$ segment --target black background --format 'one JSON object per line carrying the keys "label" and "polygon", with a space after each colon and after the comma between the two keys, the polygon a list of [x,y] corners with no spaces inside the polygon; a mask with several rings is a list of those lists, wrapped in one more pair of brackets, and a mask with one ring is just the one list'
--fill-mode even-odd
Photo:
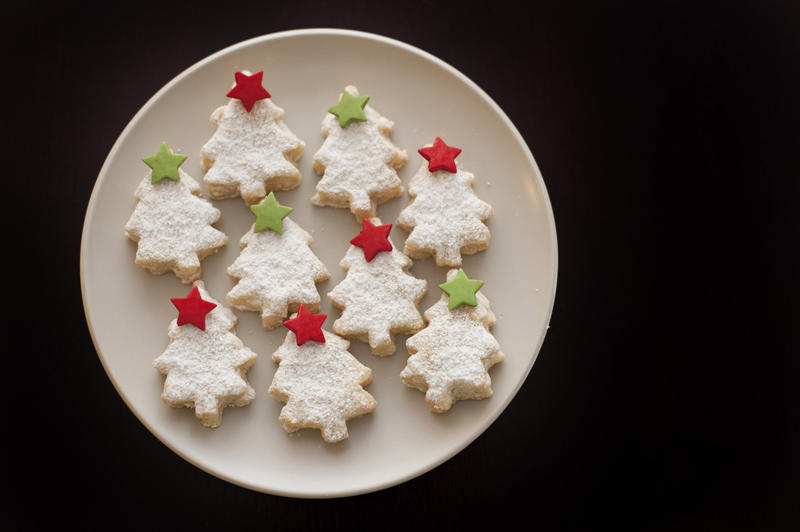
{"label": "black background", "polygon": [[[497,527],[511,516],[540,531],[613,528],[641,530],[790,530],[798,528],[798,311],[798,181],[800,70],[800,4],[793,2],[536,2],[524,10],[500,2],[462,3],[298,2],[142,3],[80,8],[33,3],[4,10],[4,232],[16,235],[3,249],[12,296],[6,298],[6,406],[5,529],[38,529],[54,523],[87,529],[304,530]],[[559,280],[551,326],[534,369],[514,401],[490,428],[459,455],[419,478],[373,494],[333,500],[288,499],[249,491],[204,473],[168,450],[129,412],[104,373],[88,333],[81,303],[78,257],[83,219],[95,178],[119,133],[148,98],[181,71],[221,48],[258,35],[302,27],[337,27],[370,31],[407,42],[440,57],[475,81],[504,109],[529,144],[545,178],[555,214],[559,244]]]}

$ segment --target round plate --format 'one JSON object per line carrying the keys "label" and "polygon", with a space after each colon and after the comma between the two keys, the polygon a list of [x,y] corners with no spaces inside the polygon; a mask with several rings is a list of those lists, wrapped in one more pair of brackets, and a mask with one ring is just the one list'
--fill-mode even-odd
{"label": "round plate", "polygon": [[[299,497],[337,497],[378,490],[420,475],[456,454],[484,431],[510,402],[531,370],[547,329],[555,293],[557,263],[556,232],[545,185],[527,144],[500,108],[473,82],[444,62],[407,44],[367,33],[327,29],[309,29],[271,34],[231,46],[191,66],[155,94],[128,124],[108,155],[97,179],[85,217],[80,260],[83,302],[92,338],[105,370],[124,401],[147,428],[181,457],[210,473],[238,485],[268,493]],[[160,398],[164,380],[151,363],[168,345],[167,326],[177,316],[170,297],[184,297],[190,289],[170,273],[157,277],[134,265],[136,245],[124,236],[123,226],[135,208],[134,190],[149,169],[141,162],[165,140],[174,151],[189,156],[181,168],[202,183],[199,151],[214,131],[208,117],[215,108],[225,104],[237,70],[264,71],[264,83],[276,104],[285,109],[285,123],[307,144],[299,165],[304,180],[297,189],[276,193],[279,202],[294,208],[291,218],[313,235],[312,249],[327,266],[332,278],[318,285],[328,330],[339,314],[325,295],[345,277],[338,263],[361,228],[347,209],[314,206],[309,202],[319,178],[312,169],[312,157],[322,143],[321,121],[346,85],[354,84],[379,112],[396,123],[392,141],[409,152],[409,163],[398,172],[405,186],[424,161],[416,150],[438,136],[463,150],[458,159],[464,169],[475,174],[474,192],[495,208],[488,222],[493,237],[487,250],[464,258],[463,268],[470,278],[485,280],[482,292],[489,298],[498,321],[492,330],[507,357],[492,369],[494,396],[483,401],[460,401],[446,414],[431,414],[420,391],[406,387],[398,376],[406,363],[405,336],[397,336],[397,354],[382,359],[371,355],[366,345],[353,339],[350,352],[373,371],[373,382],[366,388],[379,402],[375,413],[349,421],[350,438],[337,444],[324,444],[318,430],[306,429],[288,435],[277,420],[282,403],[267,394],[276,366],[270,356],[285,337],[285,328],[263,331],[258,313],[238,311],[237,335],[260,356],[247,375],[257,398],[245,408],[225,408],[220,428],[203,428],[191,409],[169,407]],[[254,220],[241,198],[213,202],[223,212],[216,226],[230,237],[228,245],[202,261],[202,277],[211,295],[221,303],[234,283],[225,270],[239,254],[238,241]],[[429,259],[417,261],[409,272],[428,282],[428,292],[419,307],[422,312],[439,299],[447,270]],[[377,209],[383,223],[392,223],[409,200],[407,192]],[[400,249],[408,233],[394,226],[390,236]]]}

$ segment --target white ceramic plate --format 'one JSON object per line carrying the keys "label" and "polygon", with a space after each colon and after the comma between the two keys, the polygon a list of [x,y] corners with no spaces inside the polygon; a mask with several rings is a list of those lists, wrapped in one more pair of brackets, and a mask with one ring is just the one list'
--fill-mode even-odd
{"label": "white ceramic plate", "polygon": [[[154,95],[127,125],[110,152],[98,176],[86,214],[80,260],[83,301],[89,327],[102,364],[121,397],[146,427],[180,456],[213,475],[254,490],[294,497],[337,497],[378,490],[420,475],[456,454],[489,427],[516,394],[532,367],[547,329],[555,292],[557,260],[555,225],[545,186],[528,146],[505,114],[478,86],[444,62],[407,44],[367,33],[327,29],[311,29],[271,34],[231,46],[191,66]],[[360,227],[348,210],[314,206],[309,202],[319,178],[312,169],[312,157],[323,141],[319,124],[346,84],[354,84],[378,111],[396,122],[392,141],[409,152],[409,163],[399,172],[405,186],[424,160],[415,151],[438,136],[464,151],[458,158],[464,169],[475,173],[475,194],[495,207],[488,224],[493,236],[488,250],[465,258],[463,266],[469,277],[486,281],[483,290],[499,320],[493,330],[507,358],[491,370],[494,396],[484,401],[458,401],[448,414],[431,414],[421,392],[404,386],[399,376],[408,355],[401,335],[395,356],[380,358],[370,355],[366,345],[354,339],[350,351],[373,371],[374,380],[366,389],[378,400],[377,412],[349,421],[350,439],[335,445],[323,444],[318,429],[286,434],[277,420],[282,404],[266,393],[276,368],[270,356],[285,337],[285,328],[263,331],[257,313],[238,311],[237,335],[260,356],[247,375],[258,396],[248,407],[224,409],[222,425],[216,429],[203,428],[190,409],[173,409],[161,401],[163,378],[150,364],[168,346],[167,326],[177,313],[168,298],[185,296],[189,289],[171,273],[157,277],[134,265],[135,244],[124,236],[123,227],[135,206],[134,189],[149,169],[141,162],[165,140],[175,152],[189,155],[182,168],[202,183],[199,149],[213,132],[208,115],[225,102],[236,70],[264,71],[264,83],[275,103],[285,109],[287,125],[307,144],[299,165],[304,180],[296,190],[276,193],[279,201],[294,208],[292,218],[314,236],[313,250],[328,267],[332,278],[319,285],[328,330],[339,314],[325,295],[345,276],[338,264]],[[233,282],[224,271],[239,254],[238,240],[254,219],[238,197],[213,203],[223,212],[217,227],[229,236],[228,246],[202,262],[203,278],[211,295],[222,303]],[[410,273],[428,281],[428,293],[419,306],[424,311],[439,298],[447,269],[429,259],[416,261]],[[409,200],[407,193],[378,207],[383,223],[392,223]],[[394,226],[391,237],[400,249],[408,234]]]}

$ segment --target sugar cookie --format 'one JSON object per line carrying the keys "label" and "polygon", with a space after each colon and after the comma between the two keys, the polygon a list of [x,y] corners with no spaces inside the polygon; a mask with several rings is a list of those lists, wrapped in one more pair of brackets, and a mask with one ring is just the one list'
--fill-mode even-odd
{"label": "sugar cookie", "polygon": [[349,208],[360,223],[364,217],[375,217],[377,205],[402,194],[403,188],[397,172],[408,160],[407,152],[394,145],[388,138],[395,124],[366,104],[369,96],[360,96],[355,86],[347,86],[341,94],[339,104],[331,108],[322,122],[322,132],[326,139],[313,158],[313,167],[322,177],[316,186],[316,193],[311,200],[315,205]]}
{"label": "sugar cookie", "polygon": [[280,205],[272,193],[259,204],[250,207],[257,217],[256,221],[240,241],[242,251],[232,265],[228,267],[227,273],[239,282],[225,296],[229,304],[240,310],[261,312],[262,324],[266,330],[279,326],[289,313],[296,311],[301,303],[314,312],[319,309],[320,297],[315,284],[329,278],[329,271],[309,247],[312,242],[311,236],[287,216],[291,208]]}
{"label": "sugar cookie", "polygon": [[191,283],[201,276],[201,259],[215,252],[227,243],[227,235],[211,226],[220,218],[220,212],[206,199],[201,197],[200,184],[178,167],[187,156],[172,153],[165,142],[156,155],[143,159],[151,168],[150,173],[144,177],[136,189],[135,196],[138,201],[134,211],[125,226],[126,236],[138,244],[135,259],[135,265],[145,268],[153,274],[163,274],[171,270],[185,284]]}
{"label": "sugar cookie", "polygon": [[427,291],[427,281],[412,277],[407,271],[412,265],[412,261],[393,246],[388,236],[391,224],[382,225],[379,218],[364,219],[362,232],[351,240],[352,244],[339,264],[347,273],[346,277],[327,295],[333,304],[344,311],[332,326],[334,332],[347,338],[355,338],[369,343],[372,354],[380,356],[392,355],[396,350],[394,335],[398,333],[409,334],[419,331],[425,324],[416,306]]}
{"label": "sugar cookie", "polygon": [[245,71],[236,73],[236,85],[227,95],[233,99],[226,105],[218,108],[212,113],[210,120],[216,129],[212,136],[201,149],[203,167],[207,170],[204,179],[211,198],[222,199],[240,195],[248,205],[259,202],[271,191],[286,190],[298,187],[302,177],[295,163],[303,152],[305,145],[289,128],[283,120],[284,110],[273,103],[268,92],[261,86],[262,72],[251,75]]}
{"label": "sugar cookie", "polygon": [[433,412],[440,413],[448,411],[455,401],[466,399],[483,399],[492,396],[491,380],[488,371],[493,365],[504,360],[504,355],[497,341],[489,331],[496,321],[488,299],[478,291],[484,282],[468,279],[462,270],[451,269],[447,275],[448,282],[440,285],[444,293],[438,302],[425,311],[424,316],[428,323],[427,327],[408,339],[406,345],[410,356],[400,377],[407,385],[425,392],[425,400]]}
{"label": "sugar cookie", "polygon": [[285,323],[289,330],[283,343],[273,354],[273,361],[279,364],[269,390],[270,395],[285,403],[280,412],[279,419],[286,432],[293,432],[303,428],[320,428],[323,440],[331,444],[348,438],[347,420],[373,412],[377,405],[375,399],[362,388],[372,381],[372,372],[348,352],[349,342],[331,332],[321,329],[325,314],[313,314],[301,305],[297,314]]}
{"label": "sugar cookie", "polygon": [[456,167],[455,157],[462,150],[448,146],[438,137],[433,145],[418,150],[426,159],[410,183],[409,192],[411,203],[401,211],[396,223],[410,233],[405,243],[404,252],[413,259],[422,259],[433,255],[438,266],[461,266],[463,254],[472,254],[487,248],[490,238],[490,231],[483,222],[494,212],[489,204],[479,199],[472,190],[474,175]]}
{"label": "sugar cookie", "polygon": [[171,406],[194,408],[196,416],[204,426],[213,428],[220,425],[223,409],[227,406],[246,406],[256,397],[253,388],[247,383],[245,375],[256,359],[256,354],[244,345],[235,333],[236,317],[230,310],[221,306],[208,294],[202,281],[196,281],[192,290],[187,298],[176,298],[172,300],[179,311],[179,316],[170,323],[168,331],[170,342],[165,351],[152,364],[161,373],[166,375],[162,395],[163,401]]}

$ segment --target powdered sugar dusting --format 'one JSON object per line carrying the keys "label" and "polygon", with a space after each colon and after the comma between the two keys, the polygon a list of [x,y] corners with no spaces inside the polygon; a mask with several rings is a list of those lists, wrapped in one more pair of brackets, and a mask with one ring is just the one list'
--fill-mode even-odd
{"label": "powdered sugar dusting", "polygon": [[154,185],[151,181],[151,171],[139,184],[135,193],[138,202],[132,215],[125,225],[126,235],[138,244],[135,262],[139,266],[147,268],[152,274],[162,274],[171,270],[185,283],[189,284],[201,276],[200,260],[227,243],[227,236],[210,225],[219,220],[220,212],[207,199],[200,197],[200,185],[186,173],[179,169],[179,181],[165,179]]}
{"label": "powdered sugar dusting", "polygon": [[249,204],[257,203],[271,191],[292,189],[299,185],[301,177],[295,162],[303,152],[305,145],[288,127],[283,120],[284,110],[273,103],[271,99],[264,99],[255,102],[249,113],[240,101],[234,98],[225,106],[218,108],[211,116],[211,120],[216,126],[216,131],[201,150],[203,166],[208,170],[204,179],[212,198],[219,199],[240,195]]}
{"label": "powdered sugar dusting", "polygon": [[372,381],[372,372],[348,352],[349,341],[323,329],[326,342],[307,341],[301,346],[297,346],[295,334],[289,330],[283,343],[273,355],[273,360],[279,364],[268,392],[274,397],[286,403],[278,418],[287,432],[293,432],[302,428],[319,428],[325,442],[337,442],[349,437],[346,420],[374,411],[377,404],[374,398],[362,388]]}
{"label": "powdered sugar dusting", "polygon": [[232,265],[228,267],[227,273],[239,281],[227,294],[227,301],[237,309],[261,312],[263,326],[268,329],[280,325],[285,317],[302,303],[314,313],[319,309],[320,297],[315,284],[328,278],[330,273],[309,247],[312,242],[311,236],[287,216],[283,221],[283,235],[269,230],[255,233],[252,226],[239,242],[243,250]]}
{"label": "powdered sugar dusting", "polygon": [[168,331],[170,343],[165,352],[154,360],[153,365],[161,373],[167,375],[161,399],[172,406],[195,408],[195,414],[205,426],[216,427],[221,423],[222,411],[225,406],[243,406],[250,403],[255,396],[255,392],[245,379],[245,374],[255,361],[257,355],[243,344],[233,331],[238,318],[229,310],[222,306],[208,294],[202,281],[197,281],[193,284],[198,287],[202,299],[218,305],[205,316],[206,331],[201,330],[192,324],[177,326],[177,318],[171,321]]}
{"label": "powdered sugar dusting", "polygon": [[[396,349],[394,338],[395,333],[415,333],[425,325],[416,306],[427,290],[427,282],[413,277],[405,271],[412,266],[412,261],[392,244],[392,252],[380,252],[368,263],[365,258],[363,248],[351,245],[339,265],[347,271],[347,276],[327,295],[333,304],[344,311],[332,326],[334,331],[347,337],[355,337],[369,343],[372,353],[381,356],[393,354]],[[380,218],[372,218],[373,225],[381,225]]]}
{"label": "powdered sugar dusting", "polygon": [[[479,290],[476,295],[478,305],[474,307],[463,305],[452,310],[448,309],[449,297],[445,294],[425,312],[425,318],[429,323],[427,327],[407,340],[406,345],[411,354],[400,376],[407,385],[426,392],[425,399],[434,412],[446,412],[456,400],[486,398],[492,396],[491,381],[488,371],[493,365],[503,360],[504,356],[497,341],[488,330],[496,321],[488,300]],[[454,269],[448,272],[447,280],[451,282],[458,270]]]}
{"label": "powdered sugar dusting", "polygon": [[409,193],[413,201],[398,215],[397,224],[411,233],[405,243],[404,252],[413,258],[423,258],[433,255],[438,266],[461,266],[463,254],[470,254],[487,248],[491,232],[483,222],[494,212],[489,204],[479,199],[472,190],[474,175],[461,169],[457,162],[457,172],[453,173],[443,170],[432,172],[428,171],[428,165],[425,161],[410,182]]}
{"label": "powdered sugar dusting", "polygon": [[[395,124],[367,104],[364,109],[368,121],[352,123],[345,128],[341,127],[336,116],[328,112],[322,122],[322,132],[326,139],[314,156],[314,169],[324,176],[317,184],[312,203],[322,206],[349,207],[359,222],[365,217],[375,216],[377,204],[402,194],[402,184],[397,172],[408,160],[407,152],[394,145],[388,138]],[[358,96],[358,90],[351,85],[343,89],[354,96]]]}

